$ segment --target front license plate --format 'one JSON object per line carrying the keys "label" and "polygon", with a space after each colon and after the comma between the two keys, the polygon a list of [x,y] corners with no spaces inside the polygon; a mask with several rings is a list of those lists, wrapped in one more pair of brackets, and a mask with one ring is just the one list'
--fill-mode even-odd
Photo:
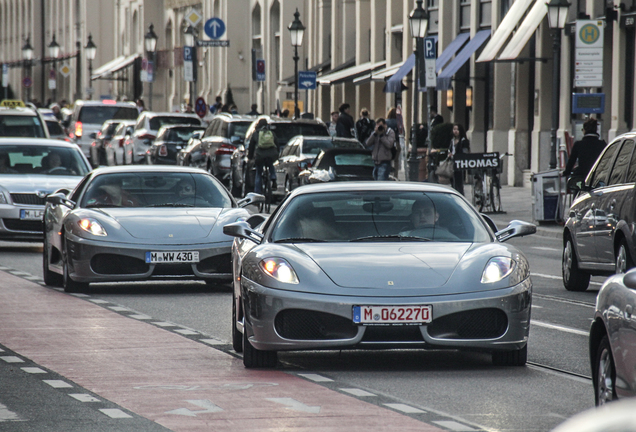
{"label": "front license plate", "polygon": [[353,306],[353,323],[370,325],[377,324],[419,324],[430,323],[432,320],[432,306],[428,305],[418,305],[414,306]]}
{"label": "front license plate", "polygon": [[20,212],[20,219],[23,220],[43,220],[43,216],[44,212],[43,210],[29,210],[21,209]]}
{"label": "front license plate", "polygon": [[179,252],[146,252],[146,263],[195,263],[199,262],[199,251],[183,251]]}

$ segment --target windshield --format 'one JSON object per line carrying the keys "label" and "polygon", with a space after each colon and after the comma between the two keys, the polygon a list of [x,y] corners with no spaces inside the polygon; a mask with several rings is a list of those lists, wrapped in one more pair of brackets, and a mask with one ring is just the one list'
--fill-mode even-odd
{"label": "windshield", "polygon": [[485,242],[491,241],[491,237],[478,215],[464,200],[450,193],[433,193],[390,191],[369,191],[367,192],[335,192],[300,195],[293,199],[282,212],[271,234],[271,241],[276,242],[330,241],[334,242],[395,241]]}
{"label": "windshield", "polygon": [[183,143],[187,142],[195,132],[199,132],[205,129],[199,128],[184,127],[182,128],[173,128],[165,129],[158,135],[157,140],[158,141],[178,142]]}
{"label": "windshield", "polygon": [[19,145],[0,145],[0,174],[4,174],[25,175],[29,174],[75,176],[83,176],[89,171],[83,160],[79,149],[50,146],[33,146],[21,144]]}
{"label": "windshield", "polygon": [[45,134],[42,123],[37,116],[5,115],[0,115],[0,136],[5,137],[29,137],[44,138]]}
{"label": "windshield", "polygon": [[236,136],[243,140],[244,140],[246,133],[252,122],[248,121],[249,122],[231,122],[229,125],[229,132],[228,136],[231,137]]}
{"label": "windshield", "polygon": [[107,106],[84,106],[80,111],[78,121],[88,124],[98,124],[102,125],[105,121],[113,119],[128,119],[132,120],[137,119],[139,113],[135,107],[122,107],[105,105]]}
{"label": "windshield", "polygon": [[224,187],[216,182],[207,174],[158,172],[130,173],[121,173],[103,174],[95,177],[88,186],[81,203],[81,207],[172,207],[225,208],[232,207],[232,201]]}
{"label": "windshield", "polygon": [[288,141],[296,135],[309,136],[329,136],[328,131],[325,125],[317,124],[287,123],[281,123],[279,124],[272,124],[270,127],[276,138],[277,143],[281,146],[286,145]]}
{"label": "windshield", "polygon": [[200,126],[201,122],[198,118],[190,117],[163,116],[158,116],[156,117],[152,117],[149,122],[151,130],[158,130],[164,126],[185,124],[183,125],[193,125]]}

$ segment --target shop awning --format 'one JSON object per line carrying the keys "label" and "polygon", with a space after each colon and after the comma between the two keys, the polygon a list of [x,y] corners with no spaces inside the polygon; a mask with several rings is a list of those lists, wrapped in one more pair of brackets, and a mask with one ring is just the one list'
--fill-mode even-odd
{"label": "shop awning", "polygon": [[442,69],[464,44],[469,38],[470,34],[468,33],[460,33],[444,50],[438,57],[436,61],[436,72],[438,73]]}
{"label": "shop awning", "polygon": [[[307,70],[315,72],[319,74],[323,73],[329,70],[331,65],[331,59],[324,62],[314,66]],[[280,81],[279,80],[277,84],[285,86],[293,86],[295,82],[295,77],[296,76],[292,75]]]}
{"label": "shop awning", "polygon": [[529,40],[535,32],[547,13],[546,3],[541,0],[537,0],[533,7],[530,10],[506,47],[497,60],[515,60],[524,48]]}
{"label": "shop awning", "polygon": [[348,81],[353,81],[354,79],[372,71],[377,70],[385,66],[386,62],[384,61],[374,63],[368,62],[354,66],[322,76],[316,81],[321,85],[333,85],[342,83]]}
{"label": "shop awning", "polygon": [[512,5],[497,28],[492,37],[486,45],[476,62],[485,62],[492,61],[497,55],[508,39],[510,35],[530,6],[535,0],[516,0]]}
{"label": "shop awning", "polygon": [[466,63],[473,53],[481,47],[491,34],[491,29],[481,30],[475,34],[475,35],[456,56],[453,60],[442,72],[438,77],[437,82],[437,90],[448,90],[450,87],[452,78],[462,66]]}
{"label": "shop awning", "polygon": [[354,84],[358,85],[370,82],[383,82],[395,74],[404,63],[405,62],[400,62],[395,64],[364,75],[354,79]]}
{"label": "shop awning", "polygon": [[402,79],[412,70],[415,64],[415,54],[411,54],[408,58],[402,65],[395,73],[391,78],[386,81],[386,84],[383,90],[386,93],[398,93],[402,91],[403,87],[402,83]]}
{"label": "shop awning", "polygon": [[101,66],[95,70],[91,76],[91,80],[95,80],[116,72],[134,63],[135,59],[140,56],[137,54],[129,56],[121,56],[114,59]]}

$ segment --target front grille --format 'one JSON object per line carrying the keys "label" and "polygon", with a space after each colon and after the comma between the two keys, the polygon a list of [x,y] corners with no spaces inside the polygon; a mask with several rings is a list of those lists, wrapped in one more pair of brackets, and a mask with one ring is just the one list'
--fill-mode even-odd
{"label": "front grille", "polygon": [[96,254],[91,260],[91,267],[94,272],[98,274],[112,275],[119,274],[143,274],[149,271],[149,265],[144,262],[143,260],[121,255],[111,254]]}
{"label": "front grille", "polygon": [[423,342],[424,340],[419,326],[415,325],[410,325],[406,326],[401,325],[397,326],[367,326],[363,337],[362,342]]}
{"label": "front grille", "polygon": [[179,263],[177,264],[156,264],[153,272],[153,276],[194,276],[194,273],[192,269],[192,264],[186,263]]}
{"label": "front grille", "polygon": [[3,219],[4,226],[9,230],[14,231],[37,232],[43,233],[43,222],[38,220],[31,220],[9,219]]}
{"label": "front grille", "polygon": [[454,313],[438,318],[428,325],[428,332],[431,337],[447,339],[491,339],[500,337],[504,334],[508,326],[508,322],[506,314],[501,310],[493,308],[487,308]]}
{"label": "front grille", "polygon": [[358,332],[357,326],[353,325],[351,319],[347,319],[339,316],[321,312],[307,310],[289,309],[279,312],[275,319],[275,328],[278,334],[285,339],[304,340],[321,340],[350,339],[355,337]]}
{"label": "front grille", "polygon": [[39,198],[36,194],[26,193],[12,193],[11,195],[12,201],[16,204],[39,205],[45,205],[46,203],[45,198]]}
{"label": "front grille", "polygon": [[197,264],[197,270],[202,273],[232,273],[231,254],[227,253],[207,258],[198,263]]}

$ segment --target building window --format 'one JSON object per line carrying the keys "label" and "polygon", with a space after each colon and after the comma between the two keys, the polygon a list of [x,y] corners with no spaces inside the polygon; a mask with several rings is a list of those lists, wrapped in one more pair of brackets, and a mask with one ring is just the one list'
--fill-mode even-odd
{"label": "building window", "polygon": [[491,26],[492,10],[492,0],[480,0],[479,7],[479,24],[481,28],[486,28]]}
{"label": "building window", "polygon": [[465,31],[469,31],[470,29],[471,2],[471,0],[459,0],[459,20],[460,30]]}
{"label": "building window", "polygon": [[504,18],[511,6],[511,0],[502,0],[500,4],[500,10],[499,23]]}
{"label": "building window", "polygon": [[438,25],[439,15],[439,0],[427,0],[427,9],[429,13],[429,17],[428,34],[437,34],[439,29]]}

